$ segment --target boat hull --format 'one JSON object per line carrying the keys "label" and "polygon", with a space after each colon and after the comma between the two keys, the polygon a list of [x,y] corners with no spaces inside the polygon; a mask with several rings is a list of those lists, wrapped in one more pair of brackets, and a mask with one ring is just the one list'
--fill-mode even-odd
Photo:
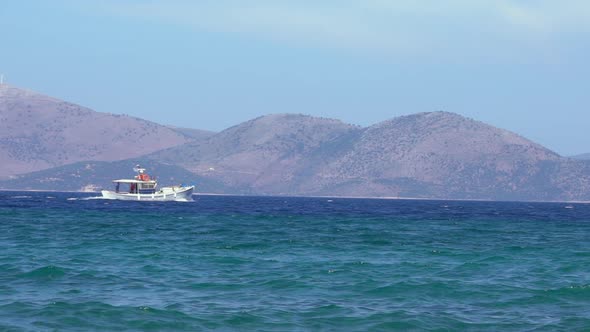
{"label": "boat hull", "polygon": [[141,201],[192,201],[192,197],[194,186],[187,187],[170,187],[164,188],[160,191],[152,194],[146,194],[124,193],[105,190],[101,191],[103,198],[108,199],[120,200]]}

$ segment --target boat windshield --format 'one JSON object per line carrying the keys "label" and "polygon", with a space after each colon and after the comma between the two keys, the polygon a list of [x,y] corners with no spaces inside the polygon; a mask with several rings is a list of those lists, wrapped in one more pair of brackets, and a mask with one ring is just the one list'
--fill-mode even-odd
{"label": "boat windshield", "polygon": [[[151,194],[155,193],[157,185],[156,182],[148,182],[144,183],[140,182],[115,182],[115,192],[118,193],[142,194]],[[123,187],[120,185],[123,184]]]}

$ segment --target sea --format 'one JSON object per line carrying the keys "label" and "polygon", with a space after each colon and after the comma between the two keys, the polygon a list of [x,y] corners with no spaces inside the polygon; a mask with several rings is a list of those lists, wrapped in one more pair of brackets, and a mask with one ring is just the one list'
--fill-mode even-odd
{"label": "sea", "polygon": [[556,203],[281,197],[215,196],[196,195],[193,202],[132,202],[97,199],[96,194],[45,192],[4,192],[0,192],[0,331],[506,331],[590,331],[590,203]]}

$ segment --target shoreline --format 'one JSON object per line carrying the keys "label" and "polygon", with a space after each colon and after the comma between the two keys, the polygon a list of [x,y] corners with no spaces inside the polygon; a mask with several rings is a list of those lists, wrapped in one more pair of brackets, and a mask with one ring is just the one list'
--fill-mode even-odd
{"label": "shoreline", "polygon": [[[504,200],[482,199],[467,199],[445,198],[434,198],[412,197],[382,196],[383,197],[367,196],[350,196],[310,195],[258,195],[236,194],[225,194],[213,193],[199,192],[197,193],[193,193],[193,196],[224,196],[247,197],[269,197],[278,198],[282,197],[287,198],[309,198],[332,199],[362,199],[385,200],[405,200],[428,201],[470,202],[487,202],[532,203],[553,203],[576,204],[590,204],[590,201],[563,201],[559,200],[555,201],[539,200]],[[11,189],[0,189],[0,192],[37,192],[60,193],[96,194],[100,194],[100,191],[71,191],[49,190],[45,190],[29,189],[25,190]]]}

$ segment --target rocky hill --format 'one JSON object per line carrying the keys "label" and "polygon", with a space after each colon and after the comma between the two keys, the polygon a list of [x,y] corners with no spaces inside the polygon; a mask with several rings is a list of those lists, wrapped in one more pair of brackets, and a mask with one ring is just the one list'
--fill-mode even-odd
{"label": "rocky hill", "polygon": [[192,140],[190,136],[158,124],[129,116],[95,112],[87,108],[30,91],[3,84],[0,89],[0,178],[49,168],[85,160],[108,161],[120,160],[143,155],[159,150],[182,144]]}
{"label": "rocky hill", "polygon": [[257,118],[227,129],[202,141],[198,141],[158,152],[148,157],[158,160],[173,160],[179,165],[201,176],[220,180],[240,193],[265,194],[282,194],[295,193],[291,190],[295,174],[307,165],[311,156],[324,146],[333,142],[340,142],[343,138],[358,132],[361,128],[336,120],[293,114],[275,114]]}
{"label": "rocky hill", "polygon": [[344,194],[355,191],[362,195],[386,195],[412,197],[484,198],[500,199],[516,197],[531,198],[536,195],[542,195],[540,185],[531,182],[534,177],[542,172],[545,164],[559,162],[563,159],[555,153],[515,134],[451,113],[435,112],[418,114],[396,118],[364,129],[361,135],[350,146],[347,152],[340,157],[330,161],[328,165],[317,172],[317,177],[305,190],[325,194],[334,192]]}

